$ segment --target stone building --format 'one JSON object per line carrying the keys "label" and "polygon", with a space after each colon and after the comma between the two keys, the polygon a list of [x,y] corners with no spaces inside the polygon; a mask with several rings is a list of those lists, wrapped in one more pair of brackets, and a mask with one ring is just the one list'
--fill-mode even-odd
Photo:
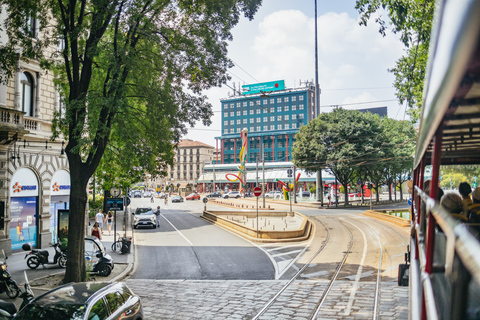
{"label": "stone building", "polygon": [[193,191],[203,192],[205,191],[197,188],[197,181],[203,172],[203,169],[206,164],[211,164],[214,157],[214,147],[201,142],[185,139],[179,142],[175,157],[175,162],[174,166],[169,168],[168,173],[164,180],[163,184],[167,186],[172,185],[179,187],[181,192],[186,193]]}
{"label": "stone building", "polygon": [[[50,242],[55,241],[58,228],[58,209],[69,209],[70,180],[68,162],[64,154],[64,140],[50,141],[52,134],[52,121],[55,111],[61,112],[61,103],[53,83],[53,73],[43,71],[37,61],[24,61],[18,58],[16,62],[17,67],[14,76],[5,83],[0,83],[0,247],[8,255],[13,250],[21,249],[22,244],[29,243],[36,247],[48,247]],[[34,38],[37,34],[35,18],[27,21]],[[0,43],[6,42],[6,33],[0,30]],[[5,20],[5,10],[0,15],[0,22]]]}

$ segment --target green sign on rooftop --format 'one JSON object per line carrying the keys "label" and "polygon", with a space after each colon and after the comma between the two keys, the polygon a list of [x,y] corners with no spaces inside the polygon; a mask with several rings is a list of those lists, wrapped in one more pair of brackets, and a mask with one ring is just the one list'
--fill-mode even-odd
{"label": "green sign on rooftop", "polygon": [[285,90],[285,85],[284,80],[279,80],[281,81],[275,81],[260,83],[247,85],[243,85],[242,88],[242,94],[245,95],[249,94],[266,93],[273,91]]}

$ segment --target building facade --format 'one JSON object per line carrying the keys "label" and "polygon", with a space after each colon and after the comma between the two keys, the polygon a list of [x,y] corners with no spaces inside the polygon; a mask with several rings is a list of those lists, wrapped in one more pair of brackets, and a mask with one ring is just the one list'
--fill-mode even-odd
{"label": "building facade", "polygon": [[212,163],[214,156],[214,147],[201,142],[188,139],[179,141],[175,156],[175,164],[169,167],[167,176],[161,184],[165,187],[171,185],[184,192],[194,191],[203,192],[203,188],[197,189],[197,181],[203,172],[204,166]]}
{"label": "building facade", "polygon": [[[67,158],[63,155],[63,140],[50,141],[52,134],[52,122],[55,111],[62,112],[60,100],[53,83],[53,73],[43,71],[37,61],[24,61],[18,57],[16,73],[5,83],[0,83],[0,247],[8,255],[13,250],[21,249],[22,244],[29,242],[32,246],[43,248],[48,246],[51,241],[56,242],[56,235],[58,228],[58,210],[69,208],[70,180]],[[37,34],[35,19],[31,18],[27,23],[33,38]],[[0,43],[6,42],[6,34],[0,30]],[[0,19],[3,23],[6,14],[4,9]]]}
{"label": "building facade", "polygon": [[307,87],[244,95],[238,95],[221,100],[222,112],[222,137],[216,137],[216,148],[221,150],[214,163],[223,164],[238,163],[240,152],[242,147],[241,132],[244,128],[248,128],[248,139],[246,147],[248,152],[247,162],[261,161],[264,157],[266,162],[281,162],[290,161],[292,146],[295,140],[295,134],[301,126],[306,124],[313,118],[315,102],[315,89],[313,85]]}

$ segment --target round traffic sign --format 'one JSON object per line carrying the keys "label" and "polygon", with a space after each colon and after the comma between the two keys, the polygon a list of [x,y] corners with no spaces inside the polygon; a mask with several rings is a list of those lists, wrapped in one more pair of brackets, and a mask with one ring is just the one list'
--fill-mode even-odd
{"label": "round traffic sign", "polygon": [[121,194],[121,190],[118,189],[114,187],[113,186],[110,190],[110,192],[111,196],[116,197],[117,197]]}
{"label": "round traffic sign", "polygon": [[204,203],[207,203],[208,202],[208,198],[206,197],[204,197],[203,200]]}
{"label": "round traffic sign", "polygon": [[257,197],[260,197],[258,196],[262,195],[262,188],[260,187],[255,187],[253,190],[254,195]]}

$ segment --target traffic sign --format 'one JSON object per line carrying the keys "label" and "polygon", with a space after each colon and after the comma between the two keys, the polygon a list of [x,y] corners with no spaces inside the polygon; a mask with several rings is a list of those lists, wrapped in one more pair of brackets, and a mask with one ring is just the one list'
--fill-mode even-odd
{"label": "traffic sign", "polygon": [[124,202],[123,198],[107,198],[107,210],[111,210],[122,211],[124,210]]}
{"label": "traffic sign", "polygon": [[125,203],[124,204],[125,206],[129,206],[131,202],[131,199],[128,197],[123,198],[125,199]]}
{"label": "traffic sign", "polygon": [[208,198],[206,197],[204,197],[203,200],[204,203],[207,203],[208,202]]}
{"label": "traffic sign", "polygon": [[261,195],[262,195],[262,188],[260,187],[255,187],[253,190],[255,196],[258,197]]}
{"label": "traffic sign", "polygon": [[121,190],[118,189],[114,187],[113,186],[110,190],[110,193],[112,197],[117,197],[121,194]]}

